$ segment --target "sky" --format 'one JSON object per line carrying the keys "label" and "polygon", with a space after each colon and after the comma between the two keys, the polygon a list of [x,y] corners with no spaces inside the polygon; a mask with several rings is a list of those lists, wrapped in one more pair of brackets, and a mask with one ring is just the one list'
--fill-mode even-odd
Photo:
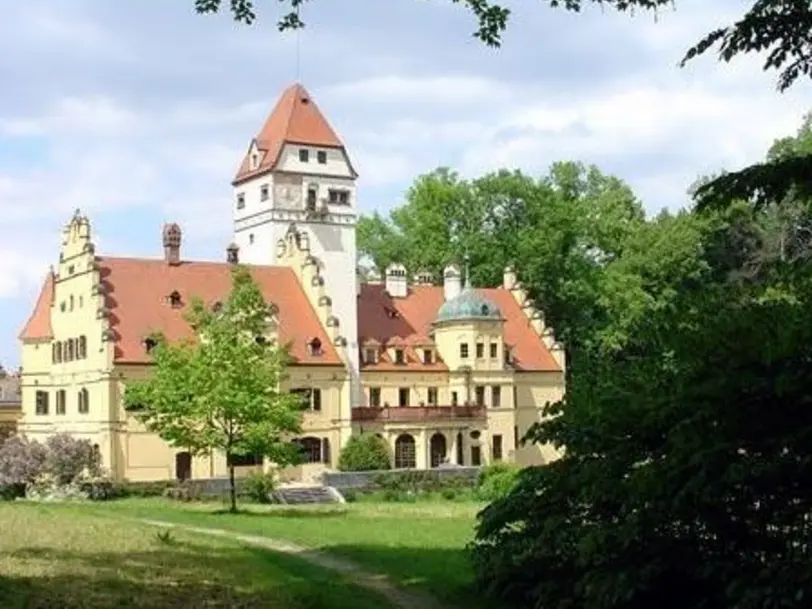
{"label": "sky", "polygon": [[651,212],[688,205],[687,188],[698,176],[759,161],[775,138],[793,134],[812,105],[807,82],[781,95],[775,89],[775,74],[763,73],[758,56],[719,65],[712,54],[679,69],[681,54],[706,31],[732,21],[747,3],[737,0],[677,0],[677,10],[631,16],[592,8],[577,15],[549,8],[543,0],[507,0],[514,12],[501,49],[490,49],[470,36],[476,25],[471,15],[449,0],[311,0],[302,12],[308,28],[298,34],[277,32],[278,3],[259,0],[259,20],[251,27],[233,23],[227,14],[197,16],[192,1],[150,2],[95,0],[31,0],[4,4],[0,21],[0,234],[0,361],[10,368],[19,364],[18,333],[30,313],[48,266],[57,262],[60,230],[77,208],[90,217],[97,250],[100,254],[159,256],[161,227],[168,220],[182,224],[184,258],[222,259],[231,235],[231,180],[244,153],[284,87],[298,80],[304,84],[345,143],[359,175],[359,205],[362,213],[392,210],[417,175],[446,165],[471,178],[497,168],[517,168],[541,176],[553,161],[580,160],[626,180]]}

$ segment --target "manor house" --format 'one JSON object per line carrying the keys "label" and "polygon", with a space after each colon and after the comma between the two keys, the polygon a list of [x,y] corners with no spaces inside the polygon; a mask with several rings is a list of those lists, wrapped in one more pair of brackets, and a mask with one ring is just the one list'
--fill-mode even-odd
{"label": "manor house", "polygon": [[[114,478],[136,480],[222,476],[227,468],[224,454],[195,458],[146,431],[121,403],[126,382],[150,375],[154,331],[176,340],[192,332],[183,319],[185,307],[195,295],[214,307],[229,294],[231,265],[248,264],[275,314],[272,332],[292,349],[287,389],[301,393],[305,408],[301,439],[305,462],[287,474],[308,481],[337,465],[339,451],[354,433],[377,432],[390,444],[394,468],[430,468],[445,463],[476,465],[502,460],[533,465],[556,457],[550,446],[520,446],[519,439],[540,418],[543,405],[564,395],[564,350],[528,299],[513,269],[505,269],[502,286],[474,288],[461,266],[449,264],[439,282],[425,272],[395,264],[364,281],[356,265],[357,174],[346,148],[306,90],[298,83],[285,90],[264,125],[250,143],[233,181],[233,240],[219,261],[192,261],[183,256],[183,233],[176,223],[155,231],[155,258],[126,258],[95,251],[90,221],[77,212],[62,231],[57,264],[47,275],[22,334],[22,433],[35,440],[60,431],[91,439]],[[240,459],[241,469],[258,466],[250,459]]]}

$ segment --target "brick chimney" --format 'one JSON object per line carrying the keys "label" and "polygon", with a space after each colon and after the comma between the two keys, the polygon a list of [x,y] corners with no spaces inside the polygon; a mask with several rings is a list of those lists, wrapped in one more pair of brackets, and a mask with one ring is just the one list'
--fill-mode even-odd
{"label": "brick chimney", "polygon": [[231,242],[226,249],[227,262],[234,265],[239,264],[239,246],[235,243]]}
{"label": "brick chimney", "polygon": [[182,235],[180,226],[176,223],[164,224],[162,236],[163,238],[164,256],[165,262],[169,265],[175,266],[180,264],[180,257],[181,239]]}

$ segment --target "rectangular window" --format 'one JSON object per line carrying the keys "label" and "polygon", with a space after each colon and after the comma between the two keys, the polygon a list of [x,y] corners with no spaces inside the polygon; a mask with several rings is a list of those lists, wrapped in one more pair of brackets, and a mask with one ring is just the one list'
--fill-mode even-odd
{"label": "rectangular window", "polygon": [[66,412],[66,390],[58,390],[56,394],[56,402],[55,413],[58,415],[64,415]]}
{"label": "rectangular window", "polygon": [[299,149],[299,161],[303,163],[305,163],[309,162],[309,151],[306,149]]}
{"label": "rectangular window", "polygon": [[405,357],[404,350],[400,349],[396,349],[395,352],[395,363],[398,364],[404,364],[405,362]]}
{"label": "rectangular window", "polygon": [[399,397],[398,399],[398,403],[400,407],[405,407],[410,405],[410,392],[409,388],[400,388],[398,393]]}
{"label": "rectangular window", "polygon": [[490,358],[493,359],[497,359],[498,357],[498,344],[496,343],[490,343],[489,347],[490,351]]}
{"label": "rectangular window", "polygon": [[349,192],[345,190],[331,189],[328,191],[328,195],[330,204],[339,205],[349,205]]}
{"label": "rectangular window", "polygon": [[432,364],[433,362],[433,355],[432,350],[428,349],[424,349],[423,352],[423,363],[426,364]]}
{"label": "rectangular window", "polygon": [[457,406],[458,404],[458,392],[456,391],[452,391],[451,394],[451,405],[453,406]]}
{"label": "rectangular window", "polygon": [[520,443],[519,430],[518,426],[514,426],[514,445],[516,449],[518,449]]}
{"label": "rectangular window", "polygon": [[492,461],[499,461],[503,459],[503,444],[501,435],[492,435]]}
{"label": "rectangular window", "polygon": [[478,445],[471,445],[471,466],[477,467],[481,465],[481,447]]}
{"label": "rectangular window", "polygon": [[380,407],[381,403],[381,389],[377,387],[374,387],[369,389],[369,405],[373,407]]}
{"label": "rectangular window", "polygon": [[89,411],[89,392],[87,388],[82,388],[78,393],[78,412],[81,414],[87,414]]}
{"label": "rectangular window", "polygon": [[377,349],[371,348],[366,348],[364,358],[364,363],[369,364],[373,364],[377,362]]}
{"label": "rectangular window", "polygon": [[38,415],[49,415],[49,395],[47,391],[37,390],[35,396],[35,413]]}
{"label": "rectangular window", "polygon": [[306,209],[309,211],[313,211],[316,209],[317,197],[317,190],[313,188],[309,188],[307,192],[307,196]]}
{"label": "rectangular window", "polygon": [[485,406],[485,386],[477,386],[475,389],[475,398],[477,406]]}
{"label": "rectangular window", "polygon": [[317,154],[317,160],[319,164],[326,164],[327,160],[327,152],[325,151],[318,151]]}
{"label": "rectangular window", "polygon": [[513,408],[518,408],[518,402],[517,398],[518,394],[516,386],[513,386],[512,392],[513,394]]}
{"label": "rectangular window", "polygon": [[236,202],[237,209],[243,209],[245,206],[245,196],[242,192],[237,195],[237,204]]}
{"label": "rectangular window", "polygon": [[260,201],[264,201],[268,200],[269,196],[269,188],[268,184],[263,184],[260,189]]}
{"label": "rectangular window", "polygon": [[436,406],[438,403],[438,389],[435,387],[429,387],[427,394],[427,401],[430,406]]}
{"label": "rectangular window", "polygon": [[237,467],[260,466],[263,464],[263,457],[260,455],[245,455],[229,454],[227,457],[227,465]]}
{"label": "rectangular window", "polygon": [[466,359],[469,357],[469,353],[468,344],[466,343],[461,343],[460,346],[460,358],[462,359]]}
{"label": "rectangular window", "polygon": [[321,411],[322,401],[321,390],[318,388],[298,388],[290,390],[290,393],[298,395],[301,400],[302,407],[304,410]]}
{"label": "rectangular window", "polygon": [[493,408],[497,408],[501,407],[501,386],[492,386],[491,391],[491,405]]}
{"label": "rectangular window", "polygon": [[484,343],[477,343],[476,346],[476,359],[480,359],[484,358]]}

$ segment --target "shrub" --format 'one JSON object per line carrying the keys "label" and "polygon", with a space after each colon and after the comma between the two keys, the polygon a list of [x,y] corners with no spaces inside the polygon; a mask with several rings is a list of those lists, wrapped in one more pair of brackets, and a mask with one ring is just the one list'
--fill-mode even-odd
{"label": "shrub", "polygon": [[341,491],[341,493],[344,498],[345,502],[349,503],[353,503],[358,501],[358,493],[354,490],[349,489],[344,491]]}
{"label": "shrub", "polygon": [[89,440],[76,438],[68,434],[60,433],[48,437],[45,444],[46,449],[45,470],[56,478],[58,485],[70,484],[83,474],[98,475],[100,468],[100,456]]}
{"label": "shrub", "polygon": [[243,494],[253,501],[264,504],[273,503],[272,494],[276,487],[275,480],[272,474],[260,473],[253,473],[245,478],[243,486]]}
{"label": "shrub", "polygon": [[188,484],[184,482],[172,487],[166,488],[163,494],[164,497],[183,502],[199,501],[202,497],[202,491],[200,487],[193,484]]}
{"label": "shrub", "polygon": [[387,470],[391,468],[391,461],[389,449],[385,441],[378,434],[367,433],[352,436],[340,453],[338,467],[342,471],[368,471]]}
{"label": "shrub", "polygon": [[162,497],[168,488],[174,488],[178,484],[173,480],[161,480],[163,481],[141,482],[132,482],[126,481],[116,484],[116,497],[135,497],[139,498]]}
{"label": "shrub", "polygon": [[83,493],[85,493],[90,500],[95,501],[107,501],[125,496],[123,487],[117,485],[111,480],[104,478],[92,478],[79,482],[79,487]]}
{"label": "shrub", "polygon": [[59,479],[56,475],[49,473],[43,473],[26,486],[25,495],[26,499],[34,501],[55,501],[78,500],[88,499],[88,494],[82,490],[81,486],[78,482],[72,481],[66,484],[61,484]]}
{"label": "shrub", "polygon": [[[20,436],[15,436],[6,440],[0,447],[0,487],[13,487],[19,490],[32,482],[44,472],[47,450],[43,445],[35,441],[30,441]],[[4,491],[5,495],[10,491]]]}
{"label": "shrub", "polygon": [[504,498],[514,487],[517,481],[518,475],[520,470],[517,466],[503,463],[495,463],[483,469],[480,473],[478,478],[477,497],[485,501],[492,502]]}

